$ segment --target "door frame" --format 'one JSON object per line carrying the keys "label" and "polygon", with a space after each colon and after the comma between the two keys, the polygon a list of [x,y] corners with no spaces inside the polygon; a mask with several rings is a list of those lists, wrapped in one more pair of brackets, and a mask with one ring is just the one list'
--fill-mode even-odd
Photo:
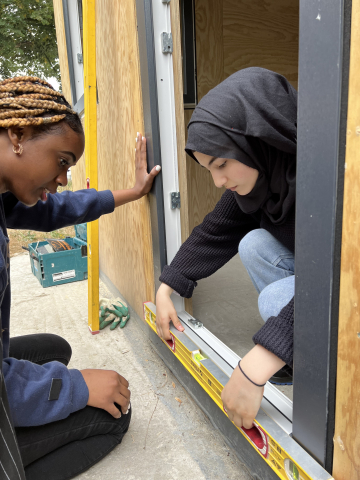
{"label": "door frame", "polygon": [[333,446],[333,437],[335,425],[335,398],[339,305],[340,266],[347,115],[351,18],[351,0],[320,0],[316,2],[300,0],[299,77],[298,141],[295,267],[294,390],[293,436],[327,471],[332,472]]}
{"label": "door frame", "polygon": [[[307,0],[300,0],[299,87],[298,140],[298,184],[296,214],[296,249],[295,268],[297,278],[295,292],[295,331],[294,354],[295,373],[293,427],[293,438],[329,472],[332,467],[332,437],[334,429],[336,363],[339,292],[343,179],[345,151],[351,0],[319,0],[316,4]],[[139,25],[139,40],[140,62],[147,52],[148,58],[147,70],[152,69],[153,77],[142,76],[144,108],[150,106],[149,95],[156,104],[156,111],[158,116],[156,64],[153,13],[154,2],[150,0],[136,0]],[[164,200],[163,193],[158,191],[154,204],[158,207]],[[157,241],[160,222],[153,224],[154,233],[153,240]],[[162,7],[171,9],[171,3],[163,0]],[[318,320],[315,330],[312,319],[315,315]],[[144,110],[145,117],[152,113]],[[146,42],[143,30],[147,32]],[[159,124],[159,117],[153,119]],[[158,275],[154,281],[158,285]]]}

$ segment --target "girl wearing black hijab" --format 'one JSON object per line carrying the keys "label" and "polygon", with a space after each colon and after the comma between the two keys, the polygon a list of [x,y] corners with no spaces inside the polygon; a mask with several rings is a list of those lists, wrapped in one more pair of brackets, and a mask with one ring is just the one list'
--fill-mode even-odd
{"label": "girl wearing black hijab", "polygon": [[295,202],[297,93],[283,76],[261,68],[248,68],[235,73],[208,93],[196,107],[188,127],[187,153],[196,161],[209,170],[217,187],[227,189],[213,211],[205,217],[203,223],[194,229],[169,266],[165,267],[160,278],[162,284],[157,293],[157,330],[160,337],[170,339],[169,327],[170,319],[178,330],[183,330],[170,297],[174,290],[185,298],[191,297],[197,280],[210,276],[232,258],[238,250],[241,258],[259,295],[259,311],[266,323],[253,337],[255,346],[239,363],[222,393],[222,399],[229,418],[239,427],[250,428],[260,406],[264,383],[275,375],[279,383],[287,383],[290,369],[293,353]]}

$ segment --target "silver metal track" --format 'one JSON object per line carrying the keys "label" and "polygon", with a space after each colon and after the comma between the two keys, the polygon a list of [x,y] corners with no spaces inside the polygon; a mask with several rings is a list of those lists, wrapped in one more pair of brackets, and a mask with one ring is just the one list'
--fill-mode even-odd
{"label": "silver metal track", "polygon": [[[236,354],[207,329],[204,326],[195,328],[189,321],[195,319],[185,311],[178,312],[178,317],[184,326],[186,335],[193,341],[206,356],[212,360],[214,364],[222,370],[229,379],[234,369],[241,358]],[[274,386],[268,382],[265,387],[264,392],[264,396],[260,407],[288,434],[292,434],[292,402]]]}

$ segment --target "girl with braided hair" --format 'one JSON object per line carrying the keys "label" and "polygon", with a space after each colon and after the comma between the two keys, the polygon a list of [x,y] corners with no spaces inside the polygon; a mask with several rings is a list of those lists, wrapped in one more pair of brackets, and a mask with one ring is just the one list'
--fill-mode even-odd
{"label": "girl with braided hair", "polygon": [[10,303],[9,256],[7,228],[49,231],[75,224],[92,221],[124,204],[138,199],[149,192],[154,178],[161,169],[157,165],[148,175],[146,167],[146,140],[138,133],[136,140],[136,180],[133,189],[97,192],[93,189],[56,194],[57,187],[67,185],[67,170],[76,164],[84,150],[84,133],[80,119],[62,95],[47,82],[35,77],[18,77],[0,82],[0,298],[3,360],[2,366],[12,419],[27,479],[70,479],[82,472],[105,456],[121,441],[129,426],[131,414],[129,383],[118,372],[102,370],[80,370],[66,368],[71,356],[71,347],[63,338],[51,334],[29,335],[9,339]]}

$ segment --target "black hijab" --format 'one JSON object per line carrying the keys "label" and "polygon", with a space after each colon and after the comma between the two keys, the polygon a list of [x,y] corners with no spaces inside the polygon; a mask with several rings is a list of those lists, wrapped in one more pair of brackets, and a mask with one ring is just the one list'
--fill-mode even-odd
{"label": "black hijab", "polygon": [[259,171],[259,176],[254,188],[249,194],[241,196],[235,192],[236,199],[242,211],[246,213],[253,213],[261,209],[274,224],[283,224],[295,204],[297,105],[297,92],[283,76],[265,69],[255,67],[238,71],[209,92],[199,103],[194,112],[188,125],[188,137],[186,152],[195,160],[194,151],[221,158],[235,159],[242,163]]}

